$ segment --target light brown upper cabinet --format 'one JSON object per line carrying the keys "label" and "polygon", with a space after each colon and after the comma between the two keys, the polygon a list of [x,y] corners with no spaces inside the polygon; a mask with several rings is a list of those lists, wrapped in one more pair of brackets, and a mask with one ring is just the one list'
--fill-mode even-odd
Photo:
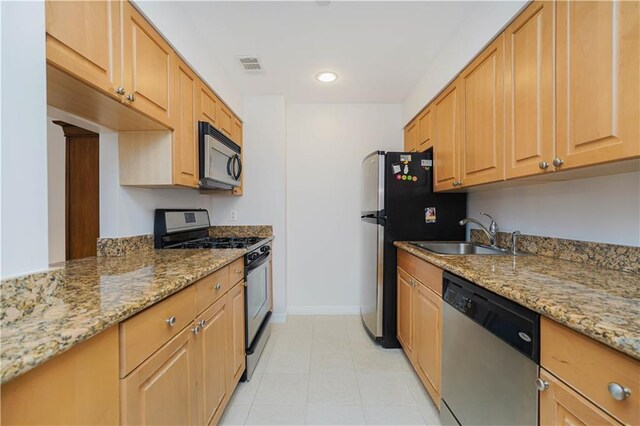
{"label": "light brown upper cabinet", "polygon": [[115,98],[119,97],[115,90],[123,84],[122,66],[121,62],[120,13],[121,3],[117,1],[74,2],[54,1],[48,0],[46,4],[46,50],[47,60],[79,79],[101,90]]}
{"label": "light brown upper cabinet", "polygon": [[418,128],[416,120],[414,120],[405,127],[404,132],[404,152],[414,152],[416,151],[418,135],[419,128]]}
{"label": "light brown upper cabinet", "polygon": [[243,131],[243,127],[242,123],[238,118],[234,116],[233,119],[232,132],[231,139],[239,145],[242,146]]}
{"label": "light brown upper cabinet", "polygon": [[229,109],[225,105],[218,101],[217,114],[217,128],[227,136],[232,139],[233,125],[233,115]]}
{"label": "light brown upper cabinet", "polygon": [[504,99],[503,95],[504,81],[504,35],[501,34],[468,66],[463,71],[459,79],[462,107],[460,156],[461,164],[461,182],[459,186],[468,186],[504,180]]}
{"label": "light brown upper cabinet", "polygon": [[216,95],[211,91],[203,81],[199,81],[199,87],[198,120],[207,122],[217,127],[217,114],[218,106],[220,102]]}
{"label": "light brown upper cabinet", "polygon": [[440,96],[433,102],[434,124],[434,187],[435,191],[448,190],[459,186],[459,181],[460,171],[459,166],[460,122],[460,104],[458,84],[460,80],[456,80],[442,92]]}
{"label": "light brown upper cabinet", "polygon": [[550,172],[554,169],[551,165],[555,152],[555,135],[553,125],[554,94],[553,89],[554,31],[554,3],[547,1],[535,1],[509,25],[505,32],[505,154],[506,178],[512,178]]}
{"label": "light brown upper cabinet", "polygon": [[180,59],[176,58],[176,75],[174,79],[175,89],[174,98],[176,111],[175,128],[173,136],[173,157],[174,183],[178,185],[197,187],[199,178],[198,163],[198,137],[196,109],[196,103],[198,96],[199,80],[193,71]]}
{"label": "light brown upper cabinet", "polygon": [[171,82],[172,72],[176,56],[170,46],[153,28],[146,20],[129,2],[124,2],[123,7],[123,39],[124,85],[126,102],[136,109],[153,118],[172,127],[171,102]]}
{"label": "light brown upper cabinet", "polygon": [[416,149],[419,152],[423,152],[433,146],[432,129],[432,109],[430,105],[417,117],[418,129],[418,143]]}
{"label": "light brown upper cabinet", "polygon": [[640,3],[636,1],[606,1],[572,2],[558,1],[556,5],[557,62],[556,77],[557,114],[556,119],[556,164],[565,169],[640,156]]}

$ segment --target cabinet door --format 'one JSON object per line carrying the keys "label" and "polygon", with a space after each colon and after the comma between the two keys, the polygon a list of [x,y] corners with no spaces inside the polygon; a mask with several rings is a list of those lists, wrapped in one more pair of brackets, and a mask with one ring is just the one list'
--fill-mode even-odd
{"label": "cabinet door", "polygon": [[432,123],[431,125],[432,118],[431,107],[427,107],[427,108],[418,118],[418,136],[417,152],[423,152],[433,146],[432,129]]}
{"label": "cabinet door", "polygon": [[121,3],[117,1],[74,2],[54,1],[46,1],[46,49],[47,61],[71,74],[76,78],[102,90],[113,97],[118,97],[115,90],[122,82],[121,44],[120,31],[120,11]]}
{"label": "cabinet door", "polygon": [[460,149],[462,153],[461,160],[461,175],[462,185],[467,186],[497,181],[504,179],[504,100],[503,96],[504,82],[504,34],[500,34],[461,74],[460,81],[462,104],[462,124]]}
{"label": "cabinet door", "polygon": [[571,168],[640,156],[640,72],[640,3],[636,1],[601,1],[567,2],[556,2],[557,18],[557,66],[556,70],[557,116],[557,157],[565,163],[560,168]]}
{"label": "cabinet door", "polygon": [[176,105],[176,112],[175,129],[173,137],[173,160],[174,180],[175,184],[193,187],[197,187],[198,181],[198,142],[196,108],[196,102],[198,87],[196,75],[183,61],[177,58],[177,74],[174,80],[175,87],[174,98]]}
{"label": "cabinet door", "polygon": [[405,352],[409,358],[413,360],[414,356],[413,342],[414,332],[413,334],[414,318],[414,305],[413,300],[414,296],[414,282],[412,277],[402,269],[398,268],[397,271],[397,336]]}
{"label": "cabinet door", "polygon": [[162,123],[173,128],[170,115],[171,101],[171,79],[173,75],[175,55],[172,49],[135,8],[128,2],[124,2],[123,21],[123,52],[125,88],[126,92],[125,101],[134,108]]}
{"label": "cabinet door", "polygon": [[231,112],[225,105],[218,101],[217,115],[217,119],[218,123],[217,128],[227,136],[232,139],[233,116]]}
{"label": "cabinet door", "polygon": [[455,184],[459,178],[459,149],[460,127],[460,105],[458,83],[458,79],[448,86],[444,91],[433,103],[434,119],[434,165],[434,187],[436,191],[446,190],[455,188]]}
{"label": "cabinet door", "polygon": [[232,135],[232,140],[239,145],[242,146],[243,127],[242,123],[239,119],[234,116],[233,118]]}
{"label": "cabinet door", "polygon": [[555,151],[553,119],[554,94],[553,83],[554,37],[554,3],[546,1],[535,1],[507,28],[505,44],[505,124],[506,178],[512,178],[553,171],[551,164]]}
{"label": "cabinet door", "polygon": [[434,402],[438,407],[440,404],[440,388],[442,339],[442,301],[441,297],[425,286],[419,283],[415,288],[415,347],[416,367],[418,374]]}
{"label": "cabinet door", "polygon": [[122,423],[132,425],[183,424],[194,424],[197,418],[196,385],[196,365],[195,361],[196,353],[194,335],[191,327],[189,326],[180,333],[125,378],[121,380]]}
{"label": "cabinet door", "polygon": [[416,142],[417,138],[418,128],[416,121],[415,120],[409,124],[405,129],[404,136],[404,152],[416,152]]}
{"label": "cabinet door", "polygon": [[217,127],[217,113],[219,102],[220,102],[214,93],[206,86],[204,82],[199,81],[199,91],[198,114],[199,120],[207,122]]}
{"label": "cabinet door", "polygon": [[543,426],[569,425],[573,426],[608,425],[621,425],[617,421],[612,418],[603,411],[583,397],[541,367],[539,377],[548,384],[548,388],[540,393],[539,404],[539,411],[540,415],[539,424]]}
{"label": "cabinet door", "polygon": [[227,359],[228,363],[227,372],[227,391],[232,394],[245,369],[246,360],[245,355],[245,327],[244,282],[240,282],[233,287],[228,294],[229,315],[227,351]]}
{"label": "cabinet door", "polygon": [[226,399],[230,396],[227,391],[227,354],[229,319],[229,309],[226,296],[212,305],[199,316],[197,322],[202,328],[197,338],[198,383],[199,411],[200,424],[205,426],[221,416]]}

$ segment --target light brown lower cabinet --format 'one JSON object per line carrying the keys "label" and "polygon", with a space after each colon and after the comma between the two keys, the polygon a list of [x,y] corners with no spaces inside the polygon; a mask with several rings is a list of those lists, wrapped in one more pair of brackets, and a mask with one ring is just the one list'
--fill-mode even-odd
{"label": "light brown lower cabinet", "polygon": [[[441,355],[442,347],[442,270],[403,251],[398,251],[397,286],[398,295],[397,300],[397,336],[406,354],[436,406],[440,406]],[[403,267],[408,269],[417,274],[417,278],[409,274]]]}
{"label": "light brown lower cabinet", "polygon": [[[244,370],[245,363],[244,314],[244,283],[241,279],[227,293],[218,298],[192,320],[190,324],[121,381],[121,401],[122,423],[134,425],[167,424],[197,424],[202,425],[217,424]],[[228,267],[220,271],[228,274]],[[200,282],[206,282],[207,276]],[[176,297],[179,293],[168,299]]]}
{"label": "light brown lower cabinet", "polygon": [[174,424],[195,424],[197,417],[196,390],[196,336],[194,332],[195,326],[188,326],[168,343],[148,359],[121,382],[121,420],[123,424],[140,425]]}
{"label": "light brown lower cabinet", "polygon": [[551,374],[544,369],[540,369],[540,378],[546,382],[548,388],[540,393],[539,406],[539,424],[542,426],[548,426],[565,425],[569,426],[610,425],[622,425],[602,410]]}
{"label": "light brown lower cabinet", "polygon": [[436,405],[440,406],[441,351],[442,347],[442,298],[423,284],[419,283],[415,288],[414,306],[415,318],[414,324],[415,336],[415,357],[414,366],[420,378]]}
{"label": "light brown lower cabinet", "polygon": [[197,367],[199,418],[199,424],[208,424],[215,418],[219,418],[223,409],[225,400],[229,398],[227,382],[227,347],[225,343],[227,339],[229,316],[229,309],[228,298],[224,297],[207,309],[199,316],[202,327],[200,334],[196,336],[197,350]]}

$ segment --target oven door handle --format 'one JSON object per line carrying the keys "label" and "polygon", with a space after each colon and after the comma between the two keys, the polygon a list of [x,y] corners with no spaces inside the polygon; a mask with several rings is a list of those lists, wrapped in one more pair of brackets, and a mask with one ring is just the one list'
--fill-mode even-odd
{"label": "oven door handle", "polygon": [[251,272],[261,266],[271,258],[271,256],[270,252],[266,252],[268,253],[263,254],[253,263],[247,267],[246,271],[246,275],[248,276],[250,272]]}

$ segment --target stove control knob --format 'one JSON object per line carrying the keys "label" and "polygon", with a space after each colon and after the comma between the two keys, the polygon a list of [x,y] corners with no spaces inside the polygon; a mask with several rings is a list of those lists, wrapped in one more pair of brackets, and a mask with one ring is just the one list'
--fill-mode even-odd
{"label": "stove control knob", "polygon": [[250,261],[252,261],[258,258],[259,254],[257,253],[250,253],[248,257]]}
{"label": "stove control knob", "polygon": [[260,251],[263,253],[265,253],[269,251],[270,250],[269,246],[264,246],[260,248]]}

